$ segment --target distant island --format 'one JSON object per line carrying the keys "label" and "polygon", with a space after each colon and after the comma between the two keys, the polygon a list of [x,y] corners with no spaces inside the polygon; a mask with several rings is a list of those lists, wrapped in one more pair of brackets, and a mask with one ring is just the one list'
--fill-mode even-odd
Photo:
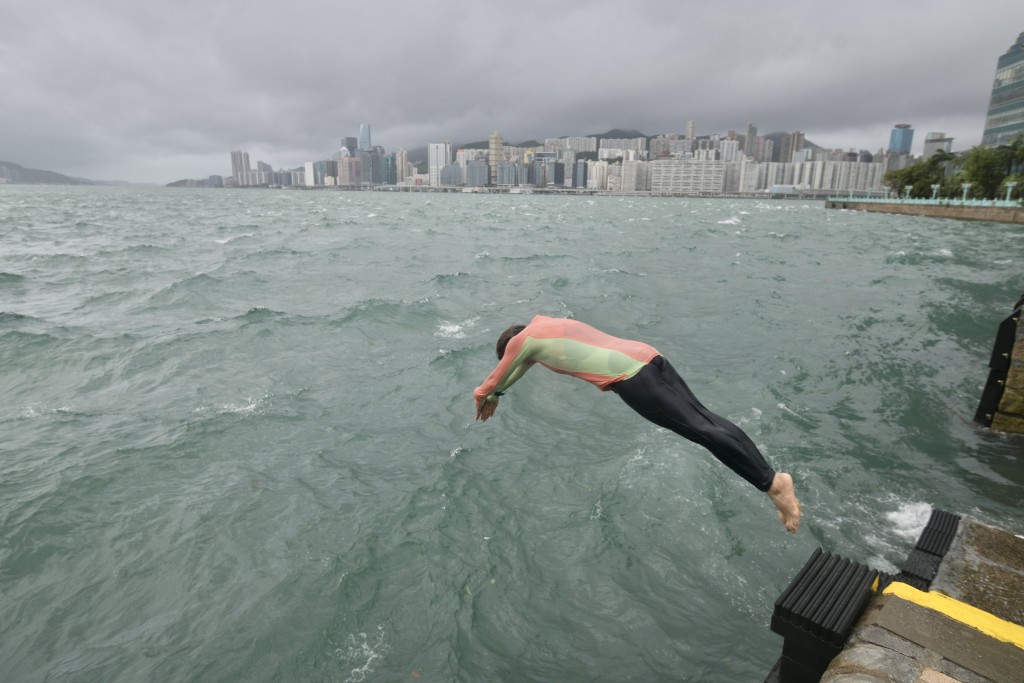
{"label": "distant island", "polygon": [[53,171],[29,168],[13,162],[0,160],[0,185],[7,184],[37,184],[60,185],[101,186],[153,186],[153,183],[135,183],[124,181],[100,181],[69,176]]}
{"label": "distant island", "polygon": [[15,184],[49,184],[72,185],[94,185],[103,184],[85,179],[72,177],[51,171],[27,168],[15,163],[7,161],[0,161],[0,182]]}

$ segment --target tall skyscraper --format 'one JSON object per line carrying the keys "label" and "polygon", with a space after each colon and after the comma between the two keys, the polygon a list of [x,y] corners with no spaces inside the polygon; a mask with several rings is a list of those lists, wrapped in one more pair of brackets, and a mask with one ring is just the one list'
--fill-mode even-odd
{"label": "tall skyscraper", "polygon": [[909,154],[911,149],[914,131],[910,124],[896,124],[891,133],[888,151],[892,154]]}
{"label": "tall skyscraper", "polygon": [[685,135],[686,139],[693,140],[696,138],[696,121],[691,119],[687,121],[686,126]]}
{"label": "tall skyscraper", "polygon": [[250,162],[248,153],[240,151],[231,151],[232,169],[232,176],[242,185],[241,181],[250,170]]}
{"label": "tall skyscraper", "polygon": [[1022,32],[1015,43],[998,59],[995,77],[981,145],[991,147],[1010,143],[1019,135],[1024,134],[1024,32]]}
{"label": "tall skyscraper", "polygon": [[450,142],[445,142],[441,143],[430,143],[428,147],[428,169],[429,185],[433,187],[437,187],[441,185],[441,171],[451,163],[452,155]]}
{"label": "tall skyscraper", "polygon": [[360,125],[359,132],[358,149],[367,151],[371,150],[371,135],[370,124],[364,123]]}
{"label": "tall skyscraper", "polygon": [[395,154],[396,183],[403,183],[408,176],[408,152],[401,146]]}
{"label": "tall skyscraper", "polygon": [[790,163],[794,162],[794,155],[804,149],[805,143],[805,137],[803,133],[799,131],[795,131],[782,138],[779,153],[779,161],[783,163]]}
{"label": "tall skyscraper", "polygon": [[744,154],[752,158],[756,157],[757,151],[757,127],[752,123],[748,123],[744,144]]}
{"label": "tall skyscraper", "polygon": [[489,184],[493,185],[497,184],[498,169],[498,165],[501,159],[503,141],[501,136],[496,130],[489,137],[488,146]]}

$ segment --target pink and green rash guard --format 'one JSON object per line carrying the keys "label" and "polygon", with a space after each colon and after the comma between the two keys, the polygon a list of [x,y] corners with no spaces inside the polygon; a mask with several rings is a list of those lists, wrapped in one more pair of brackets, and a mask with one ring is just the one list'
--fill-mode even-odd
{"label": "pink and green rash guard", "polygon": [[483,383],[475,389],[474,394],[478,407],[484,400],[492,399],[494,392],[502,392],[512,385],[536,362],[556,372],[580,378],[606,391],[614,383],[632,377],[660,353],[655,348],[642,342],[617,338],[576,320],[546,317],[538,315],[518,334],[509,341],[502,359]]}

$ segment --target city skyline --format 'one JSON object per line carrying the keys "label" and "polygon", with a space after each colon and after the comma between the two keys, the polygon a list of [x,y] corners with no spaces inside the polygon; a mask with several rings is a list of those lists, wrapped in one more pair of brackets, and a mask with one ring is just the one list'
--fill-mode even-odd
{"label": "city skyline", "polygon": [[950,1],[915,7],[876,2],[818,4],[811,15],[804,4],[739,2],[705,7],[672,2],[643,2],[627,7],[608,2],[545,4],[536,2],[472,4],[458,1],[381,7],[317,4],[300,14],[272,2],[222,3],[214,10],[192,3],[145,7],[101,0],[84,4],[58,0],[48,5],[17,4],[0,12],[0,78],[6,99],[0,110],[0,159],[92,179],[163,183],[228,171],[225,150],[248,150],[252,158],[290,167],[327,154],[341,135],[358,137],[361,122],[373,124],[372,143],[390,151],[415,149],[446,140],[456,145],[485,140],[497,129],[507,143],[631,128],[649,135],[684,132],[692,119],[698,136],[745,130],[749,122],[763,132],[799,131],[822,147],[876,151],[887,148],[893,124],[905,121],[915,127],[912,154],[922,154],[926,133],[942,131],[960,152],[981,143],[996,62],[1024,28],[1024,8],[1016,2],[993,0],[983,12],[967,13]]}

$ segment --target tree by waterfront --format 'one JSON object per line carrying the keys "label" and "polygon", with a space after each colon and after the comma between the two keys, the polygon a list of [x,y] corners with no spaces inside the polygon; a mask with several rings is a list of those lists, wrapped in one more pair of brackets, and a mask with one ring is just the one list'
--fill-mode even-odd
{"label": "tree by waterfront", "polygon": [[905,192],[904,188],[910,187],[910,198],[931,198],[936,192],[934,186],[938,185],[937,194],[942,197],[958,198],[963,196],[963,186],[968,183],[967,198],[986,199],[1005,199],[1007,183],[1015,183],[1011,198],[1024,198],[1024,136],[1018,136],[1011,144],[994,147],[977,146],[957,156],[941,149],[928,159],[904,168],[886,173],[884,179],[886,184],[901,194]]}

